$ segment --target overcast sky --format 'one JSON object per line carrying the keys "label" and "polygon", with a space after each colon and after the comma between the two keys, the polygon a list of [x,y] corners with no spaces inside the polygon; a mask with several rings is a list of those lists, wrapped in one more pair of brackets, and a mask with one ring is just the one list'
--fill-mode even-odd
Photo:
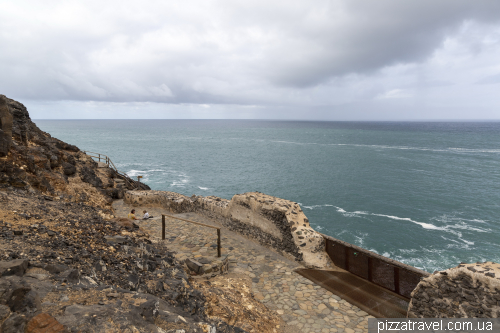
{"label": "overcast sky", "polygon": [[0,8],[0,93],[21,102],[27,106],[32,118],[232,118],[334,120],[500,119],[500,0],[386,0],[244,1],[234,0],[166,1],[22,0],[1,0]]}

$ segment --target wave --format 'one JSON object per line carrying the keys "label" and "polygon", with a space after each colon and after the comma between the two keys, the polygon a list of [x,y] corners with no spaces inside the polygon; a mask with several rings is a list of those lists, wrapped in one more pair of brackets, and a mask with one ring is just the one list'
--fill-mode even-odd
{"label": "wave", "polygon": [[187,179],[183,179],[179,180],[174,180],[170,185],[170,186],[181,187],[185,187],[188,182],[189,184],[189,180]]}
{"label": "wave", "polygon": [[305,206],[305,205],[303,206],[300,202],[299,205],[303,208],[304,208],[312,210],[316,208],[327,207],[334,207],[334,206],[329,204],[319,205]]}
{"label": "wave", "polygon": [[[407,150],[423,151],[440,152],[465,153],[479,153],[498,154],[500,153],[500,149],[493,148],[491,149],[477,149],[469,148],[451,147],[438,149],[438,148],[421,147],[403,146],[379,145],[356,144],[344,143],[325,143],[303,142],[299,142],[280,140],[269,140],[269,142],[282,143],[289,144],[302,145],[300,146],[307,145],[334,146],[341,146],[362,147],[380,149]],[[261,139],[254,139],[254,141],[268,141]]]}
{"label": "wave", "polygon": [[[341,214],[346,217],[365,217],[366,215],[371,216],[377,216],[399,221],[405,221],[413,223],[418,225],[425,229],[430,230],[434,230],[446,232],[455,235],[461,241],[469,245],[474,245],[475,242],[464,239],[461,231],[471,231],[485,233],[493,231],[491,229],[476,227],[478,226],[471,226],[464,221],[476,221],[474,220],[466,220],[458,218],[446,219],[437,220],[446,223],[452,221],[456,223],[452,224],[448,224],[443,226],[438,226],[431,223],[422,222],[416,221],[410,218],[383,214],[371,213],[363,211],[359,211],[349,212],[339,207],[334,206],[337,210]],[[477,220],[481,222],[479,223],[484,222],[481,220]]]}
{"label": "wave", "polygon": [[152,169],[148,170],[131,170],[125,173],[130,177],[134,177],[142,175],[142,176],[146,176],[154,172],[163,172],[166,170],[160,169]]}
{"label": "wave", "polygon": [[206,187],[204,187],[196,186],[200,189],[205,191],[208,190],[210,189]]}

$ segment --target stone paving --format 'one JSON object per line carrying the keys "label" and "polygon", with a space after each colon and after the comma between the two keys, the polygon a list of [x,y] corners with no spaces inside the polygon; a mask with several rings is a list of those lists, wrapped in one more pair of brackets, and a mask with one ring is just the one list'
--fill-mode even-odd
{"label": "stone paving", "polygon": [[[166,237],[165,242],[170,249],[177,252],[177,258],[181,260],[188,258],[193,258],[203,263],[211,263],[229,256],[230,261],[229,272],[245,274],[252,278],[252,290],[254,297],[279,314],[291,329],[296,332],[342,332],[351,333],[368,331],[368,318],[374,318],[360,309],[298,274],[293,270],[304,267],[298,263],[290,260],[273,251],[226,229],[219,225],[214,221],[194,213],[187,213],[174,216],[221,227],[222,242],[222,258],[217,258],[217,230],[166,217]],[[161,210],[149,208],[149,213],[156,217],[143,221],[138,221],[139,225],[149,233],[153,241],[161,241]],[[125,216],[129,207],[117,201],[113,206],[117,215],[121,217]],[[136,208],[138,212],[143,208]]]}

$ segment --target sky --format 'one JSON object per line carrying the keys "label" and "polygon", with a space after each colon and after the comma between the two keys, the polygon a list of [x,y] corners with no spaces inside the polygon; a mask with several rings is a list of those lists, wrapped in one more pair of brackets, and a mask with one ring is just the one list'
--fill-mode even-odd
{"label": "sky", "polygon": [[272,119],[309,120],[500,120],[500,0],[352,0],[278,1],[202,0],[198,1],[60,0],[1,0],[0,12],[0,93],[24,103],[33,119]]}

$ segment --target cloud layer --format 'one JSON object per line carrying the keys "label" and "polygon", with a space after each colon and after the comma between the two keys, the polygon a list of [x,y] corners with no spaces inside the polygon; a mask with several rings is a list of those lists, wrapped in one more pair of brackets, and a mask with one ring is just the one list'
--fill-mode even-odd
{"label": "cloud layer", "polygon": [[[225,117],[248,115],[259,118],[259,108],[267,115],[274,110],[277,118],[286,117],[308,119],[311,113],[322,119],[367,119],[386,119],[387,110],[401,108],[415,111],[392,113],[388,118],[417,119],[441,109],[440,118],[499,118],[495,111],[500,105],[495,93],[500,86],[500,3],[493,1],[444,0],[440,1],[350,0],[313,1],[190,1],[176,2],[154,1],[61,1],[49,0],[42,3],[37,1],[3,1],[0,18],[0,92],[10,97],[39,105],[71,101],[83,108],[90,102],[130,105],[158,103],[166,110],[179,110],[179,105],[235,110],[232,114],[221,111]],[[41,111],[40,117],[52,117],[45,111]],[[289,110],[281,115],[279,108]]]}

